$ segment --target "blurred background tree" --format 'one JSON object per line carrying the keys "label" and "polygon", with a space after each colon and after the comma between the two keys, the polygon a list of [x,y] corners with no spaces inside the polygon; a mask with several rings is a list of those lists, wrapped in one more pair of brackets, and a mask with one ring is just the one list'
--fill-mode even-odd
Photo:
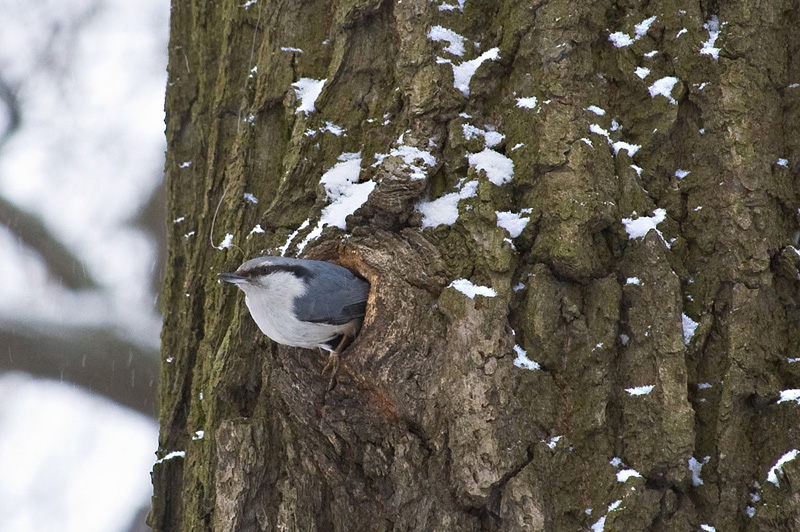
{"label": "blurred background tree", "polygon": [[0,458],[0,529],[21,532],[28,530],[128,530],[144,526],[143,509],[148,505],[149,469],[154,459],[156,400],[160,319],[156,294],[163,274],[165,220],[163,172],[163,118],[168,10],[166,1],[87,0],[28,2],[21,0],[0,0],[0,250]]}
{"label": "blurred background tree", "polygon": [[[800,257],[797,250],[800,74],[797,2],[727,1],[339,0],[216,2],[173,0],[167,101],[168,218],[185,220],[169,228],[159,447],[151,525],[158,530],[439,531],[798,530],[800,446]],[[330,393],[320,372],[324,358],[309,351],[276,346],[257,331],[236,289],[218,284],[215,275],[261,253],[339,260],[373,282],[365,327],[344,356],[349,366]]]}

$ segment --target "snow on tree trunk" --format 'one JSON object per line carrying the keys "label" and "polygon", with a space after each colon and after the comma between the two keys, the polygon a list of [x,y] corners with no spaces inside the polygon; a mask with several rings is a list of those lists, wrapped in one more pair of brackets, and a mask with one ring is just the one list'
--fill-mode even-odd
{"label": "snow on tree trunk", "polygon": [[[790,530],[799,527],[800,365],[797,171],[800,166],[800,13],[791,2],[620,2],[455,0],[314,0],[299,2],[173,0],[167,116],[170,247],[165,287],[160,446],[150,524],[157,530],[435,531],[452,530]],[[321,353],[274,345],[257,330],[238,291],[217,282],[217,275],[256,255],[281,254],[336,261],[370,280],[372,289],[364,328],[346,353],[336,388],[328,392]]]}

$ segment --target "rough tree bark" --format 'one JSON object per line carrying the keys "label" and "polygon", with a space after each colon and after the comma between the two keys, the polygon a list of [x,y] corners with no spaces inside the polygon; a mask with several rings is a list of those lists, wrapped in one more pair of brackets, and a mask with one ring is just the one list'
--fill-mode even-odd
{"label": "rough tree bark", "polygon": [[[795,2],[575,1],[310,0],[299,2],[173,0],[167,109],[169,216],[171,223],[164,309],[160,458],[153,471],[155,491],[150,523],[157,530],[365,530],[694,530],[703,525],[721,530],[796,530],[800,525],[800,469],[787,453],[800,446],[800,406],[779,393],[800,387],[799,285],[797,169],[800,162],[798,8]],[[299,254],[339,262],[366,277],[373,286],[364,329],[346,354],[338,385],[327,394],[321,353],[273,345],[256,329],[237,290],[217,283],[216,274],[262,253]],[[366,203],[348,219],[346,231],[328,226],[318,238],[309,238],[330,200],[318,181],[345,153],[361,153],[360,181],[376,183]],[[432,228],[417,204],[443,197],[458,203],[458,220]],[[326,80],[313,112],[302,113],[292,84],[303,78]],[[498,225],[498,211],[531,219],[517,238]],[[449,283],[460,277],[495,291],[470,297]],[[513,178],[505,183],[500,169],[513,160]],[[217,247],[229,233],[234,246],[223,249]],[[444,200],[432,206],[447,214]]]}

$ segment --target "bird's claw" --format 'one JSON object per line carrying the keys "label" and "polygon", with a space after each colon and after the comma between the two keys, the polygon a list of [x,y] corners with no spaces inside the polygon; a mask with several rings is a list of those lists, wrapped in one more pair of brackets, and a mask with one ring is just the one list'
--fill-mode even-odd
{"label": "bird's claw", "polygon": [[336,383],[336,378],[339,368],[340,361],[340,357],[338,351],[333,351],[329,353],[328,360],[322,371],[322,374],[325,375],[330,369],[331,373],[330,379],[328,385],[328,391],[332,390]]}

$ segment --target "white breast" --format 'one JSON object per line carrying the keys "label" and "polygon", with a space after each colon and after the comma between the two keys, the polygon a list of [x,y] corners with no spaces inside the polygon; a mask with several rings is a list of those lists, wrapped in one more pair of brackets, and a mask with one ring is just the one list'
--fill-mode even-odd
{"label": "white breast", "polygon": [[[253,288],[242,286],[246,294],[245,302],[254,320],[262,332],[275,342],[285,345],[307,348],[321,347],[334,337],[351,331],[355,323],[333,325],[301,322],[295,318],[293,308],[295,298],[305,294],[305,284],[289,272],[276,272],[269,277],[269,286]],[[252,290],[258,290],[257,296],[253,297]]]}

